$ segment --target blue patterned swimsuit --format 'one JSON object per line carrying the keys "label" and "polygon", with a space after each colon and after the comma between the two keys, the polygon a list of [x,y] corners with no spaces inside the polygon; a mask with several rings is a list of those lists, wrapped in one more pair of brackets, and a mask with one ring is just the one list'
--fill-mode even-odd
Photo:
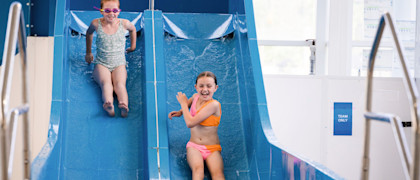
{"label": "blue patterned swimsuit", "polygon": [[125,50],[126,37],[125,36],[126,31],[123,27],[121,19],[120,21],[118,29],[116,33],[110,35],[105,33],[103,30],[100,19],[98,19],[98,23],[96,43],[97,49],[96,58],[94,62],[96,64],[100,64],[106,67],[112,72],[117,67],[122,65],[126,65]]}

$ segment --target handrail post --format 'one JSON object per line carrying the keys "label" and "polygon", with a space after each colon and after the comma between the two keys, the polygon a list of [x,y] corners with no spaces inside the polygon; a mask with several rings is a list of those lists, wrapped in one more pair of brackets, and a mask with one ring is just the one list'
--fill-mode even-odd
{"label": "handrail post", "polygon": [[[26,52],[27,45],[26,36],[25,23],[23,13],[23,11],[20,11],[20,20],[18,36],[19,47],[21,58],[22,85],[23,90],[22,93],[22,98],[24,103],[28,103],[29,101],[28,93],[27,62],[27,50]],[[24,175],[25,179],[30,179],[30,154],[29,127],[29,120],[28,113],[23,113],[23,131],[24,135],[23,139],[24,167]]]}
{"label": "handrail post", "polygon": [[[366,110],[367,112],[371,112],[372,88],[372,80],[374,67],[373,65],[375,61],[376,54],[378,50],[381,39],[385,26],[385,22],[383,16],[380,21],[379,25],[371,52],[369,59],[369,63],[367,77],[367,91]],[[365,124],[365,130],[364,147],[364,151],[362,165],[362,179],[365,180],[369,179],[369,169],[370,161],[369,163],[370,143],[370,129],[371,123],[369,119],[366,119]]]}
{"label": "handrail post", "polygon": [[[2,174],[1,178],[4,180],[10,179],[12,174],[12,168],[11,166],[14,152],[14,147],[16,132],[16,125],[11,131],[8,127],[12,124],[16,124],[19,115],[23,115],[23,132],[24,174],[24,179],[30,179],[30,159],[29,132],[29,123],[28,112],[29,108],[27,74],[27,64],[26,41],[26,33],[23,13],[21,4],[17,2],[13,2],[9,8],[9,12],[5,43],[3,55],[3,61],[0,78],[1,92],[1,119],[0,123],[1,127],[0,131],[1,137],[1,162]],[[22,98],[24,105],[19,108],[14,108],[10,110],[9,107],[10,91],[12,80],[14,61],[16,50],[16,45],[17,41],[19,47],[21,59],[22,73]],[[12,138],[10,144],[8,134],[10,134]],[[12,118],[15,123],[9,123]]]}

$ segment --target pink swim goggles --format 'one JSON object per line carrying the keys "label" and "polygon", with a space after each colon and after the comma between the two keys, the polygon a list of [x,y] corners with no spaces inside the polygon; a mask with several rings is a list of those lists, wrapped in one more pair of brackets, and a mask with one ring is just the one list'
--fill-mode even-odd
{"label": "pink swim goggles", "polygon": [[94,8],[100,11],[101,12],[109,13],[114,12],[112,13],[117,13],[121,11],[121,9],[115,8],[111,9],[109,8],[101,9],[94,6],[93,8]]}

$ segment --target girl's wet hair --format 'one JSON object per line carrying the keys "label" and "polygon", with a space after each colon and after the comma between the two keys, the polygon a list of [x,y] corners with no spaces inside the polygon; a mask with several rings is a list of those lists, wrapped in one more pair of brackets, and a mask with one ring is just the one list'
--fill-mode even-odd
{"label": "girl's wet hair", "polygon": [[103,8],[104,3],[107,2],[117,2],[118,4],[118,9],[120,6],[120,1],[118,0],[101,0],[101,5],[100,3],[101,6],[99,7]]}
{"label": "girl's wet hair", "polygon": [[196,85],[198,80],[198,79],[202,77],[210,77],[214,79],[216,86],[217,84],[217,79],[215,75],[213,75],[215,74],[209,71],[205,71],[201,73],[197,76],[196,81]]}

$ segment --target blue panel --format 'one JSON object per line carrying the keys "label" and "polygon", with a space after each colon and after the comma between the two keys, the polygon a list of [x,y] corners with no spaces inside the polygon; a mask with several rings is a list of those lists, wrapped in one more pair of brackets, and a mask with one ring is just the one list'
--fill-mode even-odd
{"label": "blue panel", "polygon": [[230,0],[229,3],[229,13],[234,14],[245,14],[244,0]]}
{"label": "blue panel", "polygon": [[352,103],[344,103],[334,102],[334,135],[352,135]]}
{"label": "blue panel", "polygon": [[147,105],[148,103],[147,111],[148,115],[147,122],[149,130],[147,135],[148,137],[148,146],[149,164],[149,173],[151,179],[159,179],[159,171],[161,178],[169,178],[169,161],[168,144],[167,125],[166,118],[167,120],[166,107],[161,105],[166,104],[166,85],[164,80],[165,76],[165,72],[162,49],[163,43],[163,33],[162,12],[158,11],[145,11],[144,15],[145,21],[144,20],[145,26],[144,32],[146,39],[146,81]]}
{"label": "blue panel", "polygon": [[157,118],[156,109],[155,95],[154,72],[154,65],[153,60],[154,56],[153,49],[153,40],[152,11],[144,11],[144,20],[145,26],[144,30],[145,38],[145,58],[146,94],[146,103],[147,123],[146,121],[148,131],[147,136],[147,140],[148,168],[149,176],[153,179],[157,179],[159,170],[158,168],[157,147],[157,135],[156,116]]}
{"label": "blue panel", "polygon": [[154,11],[155,15],[154,16],[154,38],[155,46],[154,44],[155,49],[156,73],[156,84],[157,92],[156,90],[157,96],[158,111],[159,141],[159,154],[161,178],[170,178],[169,171],[169,162],[168,139],[167,114],[166,105],[165,107],[166,101],[166,84],[165,80],[166,76],[166,71],[164,62],[163,47],[163,19],[161,11]]}
{"label": "blue panel", "polygon": [[53,36],[54,30],[54,21],[56,5],[56,1],[54,0],[31,0],[32,4],[30,14],[31,12],[31,20],[30,24],[34,27],[31,28],[31,35],[44,36]]}
{"label": "blue panel", "polygon": [[[66,14],[68,14],[68,7],[66,3],[69,1],[63,0],[59,0],[58,2],[57,0],[56,7],[55,23],[54,32],[54,37],[61,35],[63,35],[66,31],[66,27],[69,25],[67,24],[66,23],[67,19],[66,18]],[[62,46],[63,49],[66,46]]]}

